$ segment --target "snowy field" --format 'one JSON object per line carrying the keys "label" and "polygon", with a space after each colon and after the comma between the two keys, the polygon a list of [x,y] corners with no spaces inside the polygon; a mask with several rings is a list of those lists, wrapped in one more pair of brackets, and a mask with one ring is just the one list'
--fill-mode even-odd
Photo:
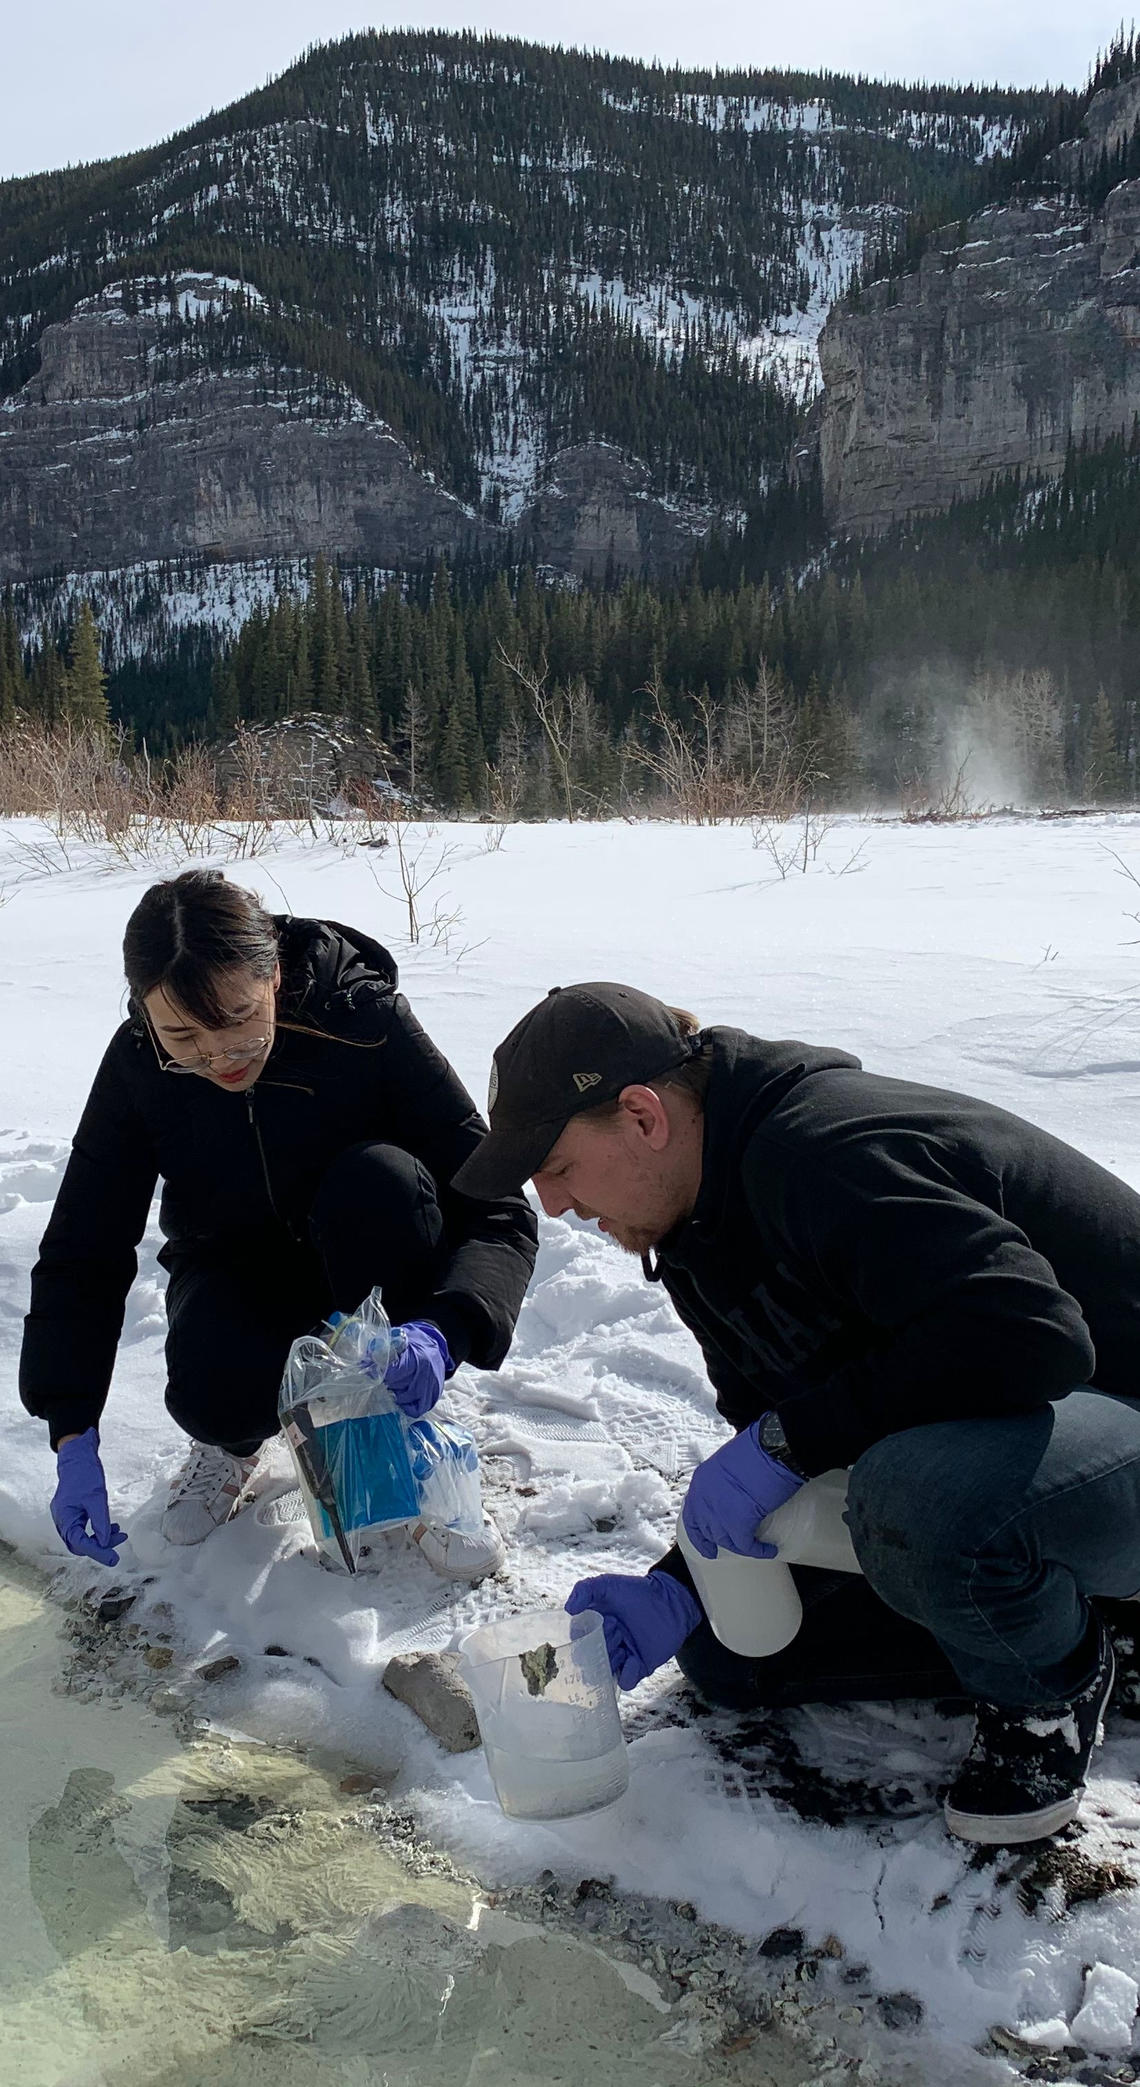
{"label": "snowy field", "polygon": [[[528,1880],[544,1868],[695,1903],[701,1915],[756,1937],[795,1926],[816,1943],[833,1934],[883,1991],[915,1994],[943,2051],[1001,2025],[1053,2049],[1070,2040],[1109,2055],[1129,2051],[1140,1953],[1140,1882],[1064,1909],[1058,1884],[1027,1893],[1023,1867],[975,1855],[946,1837],[933,1794],[966,1741],[967,1725],[920,1706],[790,1711],[732,1744],[733,1719],[695,1716],[671,1666],[622,1701],[631,1747],[631,1789],[611,1811],[545,1826],[508,1822],[497,1809],[481,1754],[448,1758],[378,1683],[392,1651],[448,1645],[469,1624],[563,1597],[582,1574],[647,1567],[665,1548],[688,1472],[724,1435],[693,1344],[635,1263],[579,1222],[542,1221],[539,1265],[510,1357],[498,1375],[461,1371],[448,1404],[480,1441],[487,1497],[509,1540],[508,1568],[497,1581],[458,1595],[400,1550],[356,1584],[318,1568],[304,1552],[307,1529],[273,1517],[290,1481],[283,1452],[266,1453],[253,1506],[196,1552],[172,1552],[157,1534],[164,1489],[184,1446],[163,1408],[161,1277],[153,1221],[145,1240],[102,1436],[114,1513],[131,1533],[120,1578],[153,1575],[138,1605],[168,1604],[183,1666],[231,1649],[243,1668],[210,1695],[214,1715],[259,1737],[325,1744],[397,1777],[394,1797],[489,1884]],[[935,828],[837,822],[810,860],[783,878],[746,830],[614,825],[490,830],[452,825],[414,835],[423,873],[439,864],[420,911],[438,923],[411,946],[394,864],[383,854],[278,837],[270,853],[229,868],[272,907],[354,923],[390,944],[416,1011],[481,1101],[494,1044],[549,985],[588,977],[624,978],[717,1022],[854,1049],[870,1069],[977,1091],[1074,1141],[1140,1189],[1140,888],[1140,820],[1111,816]],[[0,824],[0,1442],[0,1532],[77,1591],[110,1578],[61,1554],[46,1511],[54,1474],[43,1428],[18,1406],[15,1371],[29,1272],[92,1072],[122,1009],[119,943],[128,912],[165,863],[128,867],[95,849],[69,844],[66,863],[39,827]],[[1079,1843],[1082,1855],[1140,1878],[1140,1726],[1117,1716],[1096,1762]],[[850,1802],[838,1825],[808,1822],[779,1793],[789,1760]]]}

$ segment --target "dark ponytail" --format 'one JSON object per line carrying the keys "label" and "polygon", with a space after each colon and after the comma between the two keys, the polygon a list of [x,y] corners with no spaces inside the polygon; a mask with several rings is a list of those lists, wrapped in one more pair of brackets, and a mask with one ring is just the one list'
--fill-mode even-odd
{"label": "dark ponytail", "polygon": [[128,920],[123,943],[124,966],[133,1009],[140,1012],[145,995],[158,986],[192,1020],[210,1029],[224,1028],[232,1019],[218,992],[219,979],[232,969],[245,968],[258,980],[272,978],[278,959],[278,934],[273,920],[252,893],[229,881],[217,870],[191,870],[150,887]]}

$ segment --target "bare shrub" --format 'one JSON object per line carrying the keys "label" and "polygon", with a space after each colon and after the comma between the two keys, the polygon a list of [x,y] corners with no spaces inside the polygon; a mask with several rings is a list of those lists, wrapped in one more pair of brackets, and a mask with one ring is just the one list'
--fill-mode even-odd
{"label": "bare shrub", "polygon": [[165,766],[162,781],[162,821],[169,843],[187,857],[208,853],[216,832],[221,810],[217,775],[212,755],[202,745],[190,745],[179,750]]}
{"label": "bare shrub", "polygon": [[1064,725],[1062,704],[1055,680],[1047,670],[1021,670],[1009,674],[989,673],[977,676],[970,688],[968,710],[970,723],[988,745],[1000,754],[1008,753],[1015,779],[1034,804],[1054,800],[1064,789]]}
{"label": "bare shrub", "polygon": [[[824,816],[813,815],[809,799],[804,806],[802,814],[795,822],[756,818],[750,822],[753,846],[767,854],[782,882],[794,869],[804,876],[817,859],[821,844],[834,827],[835,821]],[[837,874],[845,874],[855,863],[861,851],[860,847]]]}
{"label": "bare shrub", "polygon": [[286,819],[316,839],[377,847],[387,844],[388,813],[371,782],[357,778],[338,786],[330,802],[327,757],[312,734],[278,735],[241,726],[228,746],[217,751],[192,743],[162,762],[153,760],[145,745],[136,752],[122,729],[66,720],[50,726],[37,719],[20,716],[0,734],[0,816],[38,818],[50,827],[59,847],[76,840],[105,845],[126,861],[166,854],[197,856],[221,847],[229,856],[257,856],[271,844],[275,822]]}
{"label": "bare shrub", "polygon": [[710,824],[755,819],[780,822],[795,813],[809,795],[814,776],[811,750],[797,744],[792,715],[773,676],[763,666],[752,684],[738,684],[728,704],[718,707],[704,694],[691,701],[691,724],[679,719],[668,708],[658,683],[647,685],[649,741],[629,743],[628,758],[654,778],[660,806],[684,823]]}
{"label": "bare shrub", "polygon": [[520,718],[511,716],[500,736],[498,763],[486,765],[488,808],[495,826],[500,830],[519,817],[526,792],[528,776],[528,755],[527,736]]}
{"label": "bare shrub", "polygon": [[[368,867],[379,889],[392,898],[402,897],[407,913],[409,942],[418,945],[423,931],[420,904],[423,894],[440,875],[455,852],[452,844],[436,844],[435,829],[430,826],[411,834],[405,814],[391,818],[390,829],[396,852],[395,858],[400,889],[396,891],[381,881],[371,860]],[[433,942],[447,950],[449,935],[461,924],[462,914],[460,908],[448,913],[443,910],[443,900],[438,900],[427,930]]]}
{"label": "bare shrub", "polygon": [[25,718],[19,718],[0,735],[0,817],[44,817],[51,808],[52,802],[45,757],[45,731]]}
{"label": "bare shrub", "polygon": [[118,851],[128,849],[133,826],[153,808],[150,778],[137,772],[122,730],[64,719],[51,727],[31,718],[20,717],[0,737],[0,812],[7,816],[30,816],[42,819],[59,838],[111,843]]}
{"label": "bare shrub", "polygon": [[972,754],[967,752],[950,775],[939,784],[933,784],[929,778],[915,773],[901,773],[898,778],[903,823],[949,823],[978,818],[981,814],[968,789],[966,777]]}
{"label": "bare shrub", "polygon": [[605,736],[595,701],[583,677],[548,688],[548,669],[545,659],[533,670],[521,656],[512,658],[500,645],[499,658],[523,687],[539,726],[556,779],[557,790],[568,823],[585,814],[598,814],[603,804],[598,792],[583,784],[581,773]]}

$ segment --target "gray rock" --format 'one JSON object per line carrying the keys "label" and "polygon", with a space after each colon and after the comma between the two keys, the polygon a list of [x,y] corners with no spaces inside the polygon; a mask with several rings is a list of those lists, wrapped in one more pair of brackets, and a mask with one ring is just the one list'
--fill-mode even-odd
{"label": "gray rock", "polygon": [[770,1932],[760,1945],[759,1952],[761,1956],[771,1958],[798,1957],[804,1949],[805,1939],[802,1931],[794,1928],[779,1928]]}
{"label": "gray rock", "polygon": [[229,1674],[240,1670],[240,1661],[234,1654],[218,1656],[196,1670],[198,1678],[208,1682],[214,1682]]}
{"label": "gray rock", "polygon": [[100,1623],[109,1623],[119,1620],[130,1608],[137,1598],[136,1592],[113,1590],[101,1597],[96,1606],[96,1614]]}
{"label": "gray rock", "polygon": [[889,2029],[904,2029],[917,2027],[923,2017],[923,2006],[917,1998],[905,1992],[880,1996],[876,2003],[877,2011],[882,2022]]}
{"label": "gray rock", "polygon": [[393,1656],[385,1670],[382,1684],[392,1695],[411,1709],[447,1751],[457,1753],[475,1749],[481,1744],[472,1699],[458,1675],[458,1655],[420,1652]]}

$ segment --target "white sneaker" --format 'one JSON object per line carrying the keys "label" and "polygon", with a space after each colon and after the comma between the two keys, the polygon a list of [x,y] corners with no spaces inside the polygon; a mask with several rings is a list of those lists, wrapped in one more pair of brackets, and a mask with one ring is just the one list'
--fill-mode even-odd
{"label": "white sneaker", "polygon": [[505,1544],[496,1526],[489,1516],[485,1516],[482,1532],[475,1534],[465,1533],[437,1523],[419,1521],[409,1532],[420,1551],[435,1572],[441,1576],[475,1582],[496,1572],[505,1560]]}
{"label": "white sneaker", "polygon": [[238,1458],[217,1447],[196,1443],[181,1470],[173,1479],[160,1530],[166,1541],[181,1545],[197,1545],[237,1513],[244,1488],[256,1467],[258,1457]]}

